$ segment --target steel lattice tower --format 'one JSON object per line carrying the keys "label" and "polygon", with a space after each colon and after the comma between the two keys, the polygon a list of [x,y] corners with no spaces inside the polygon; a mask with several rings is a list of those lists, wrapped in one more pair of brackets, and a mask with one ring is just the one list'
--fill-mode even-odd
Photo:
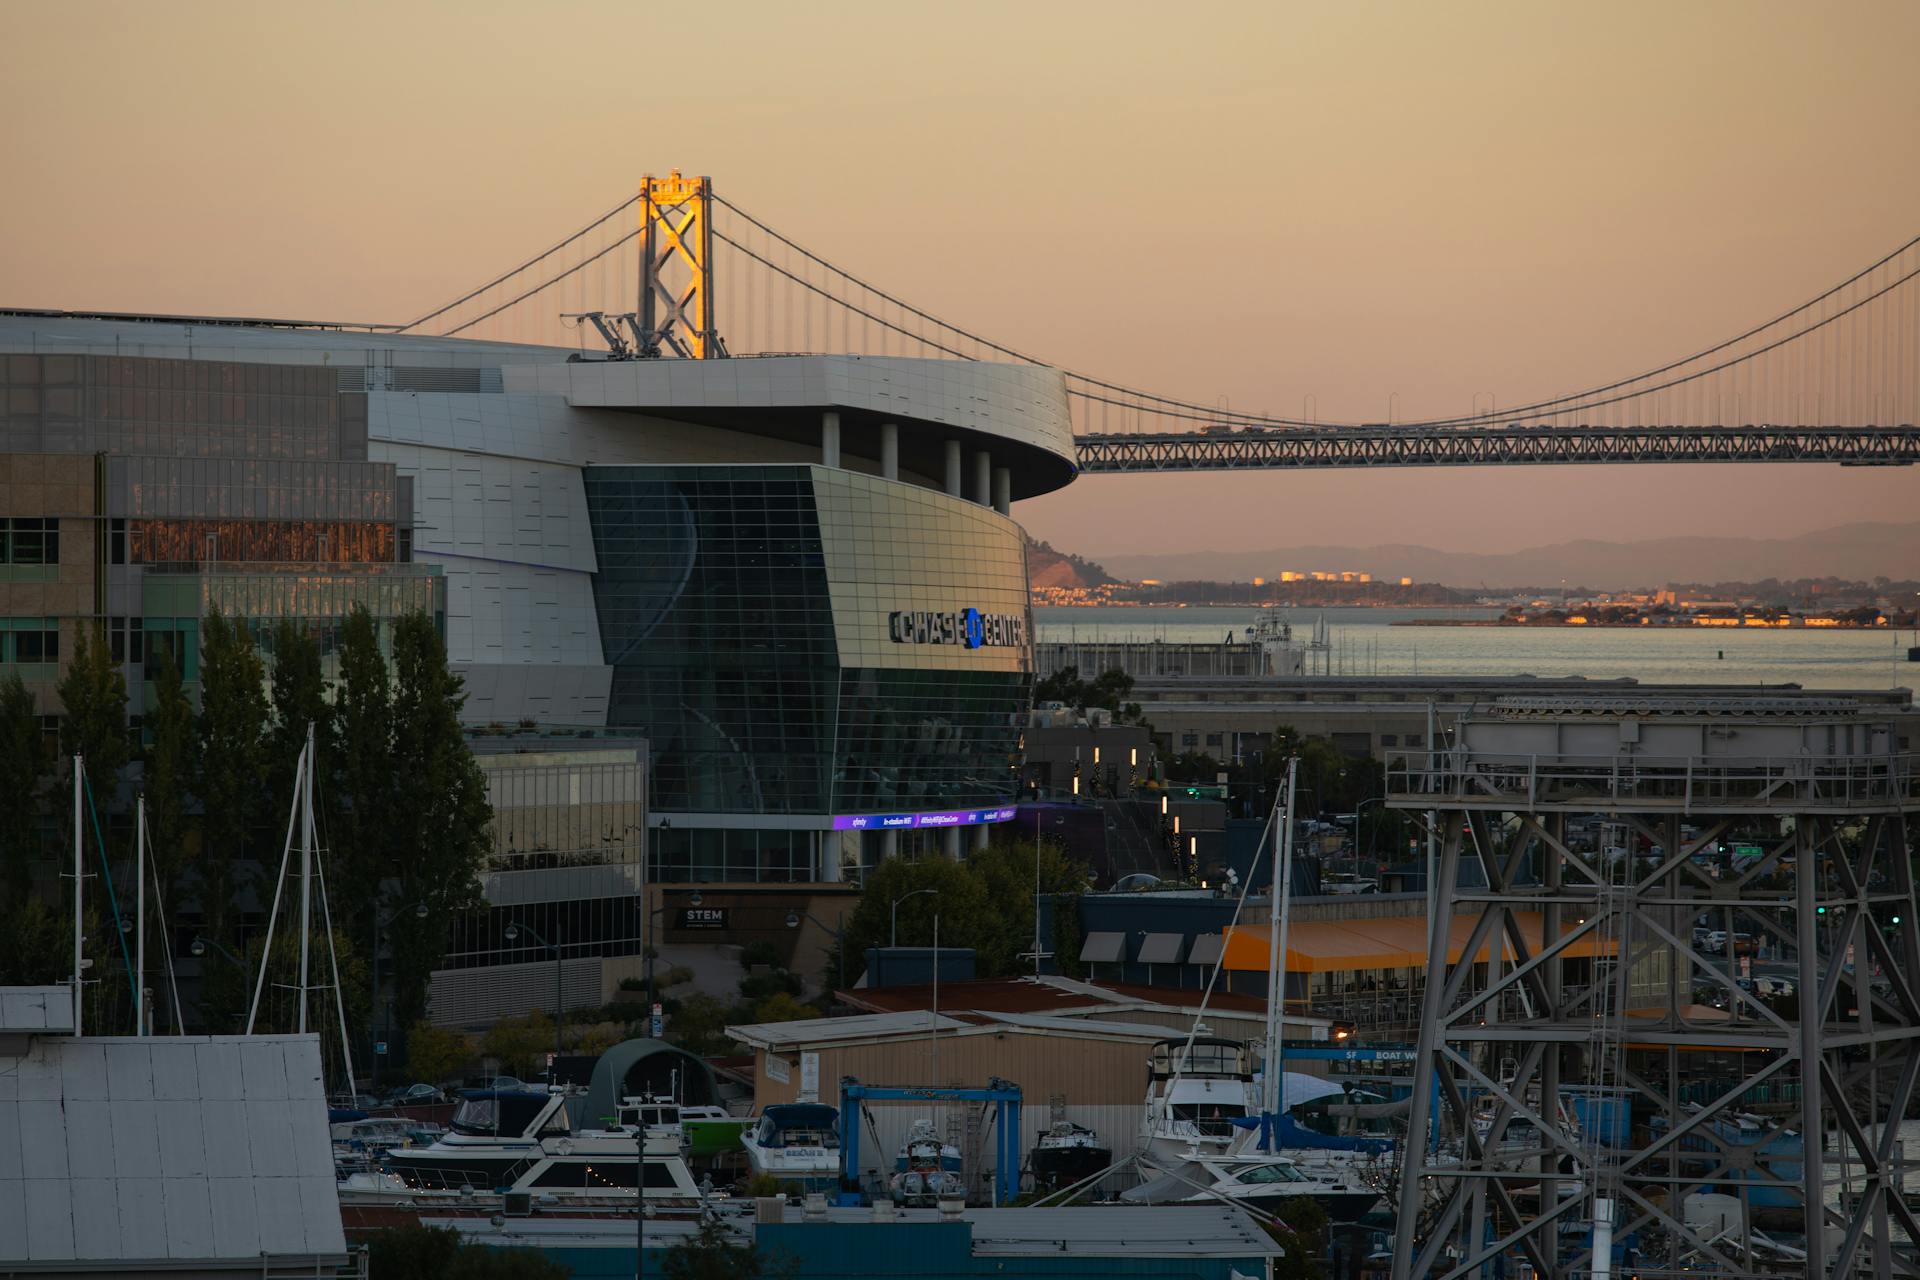
{"label": "steel lattice tower", "polygon": [[[1592,1274],[1596,1233],[1631,1251],[1615,1274],[1920,1275],[1898,1248],[1920,1240],[1904,1191],[1910,1160],[1897,1144],[1897,1122],[1911,1114],[1920,1070],[1920,938],[1909,849],[1909,817],[1920,804],[1907,723],[1845,700],[1630,700],[1504,699],[1461,716],[1452,745],[1392,762],[1389,804],[1428,813],[1438,835],[1439,906],[1430,955],[1413,1099],[1393,1279],[1492,1275],[1497,1257],[1528,1261],[1541,1277]],[[1792,984],[1793,997],[1747,989],[1740,976],[1756,964],[1738,935],[1750,934],[1762,967]],[[1698,917],[1726,935],[1724,956],[1694,941]],[[1454,888],[1470,863],[1484,867],[1485,888]],[[1805,1258],[1777,1237],[1793,1231],[1803,1221]],[[1714,853],[1733,840],[1744,848],[1738,864]]]}

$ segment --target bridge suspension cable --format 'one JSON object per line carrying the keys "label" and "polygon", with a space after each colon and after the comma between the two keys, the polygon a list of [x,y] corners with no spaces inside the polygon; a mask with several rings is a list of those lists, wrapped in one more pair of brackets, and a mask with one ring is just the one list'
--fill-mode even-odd
{"label": "bridge suspension cable", "polygon": [[[1915,237],[1812,298],[1723,340],[1626,378],[1501,409],[1476,403],[1468,413],[1371,424],[1263,414],[1151,392],[1080,371],[1062,368],[1076,432],[1082,439],[1332,430],[1439,432],[1527,427],[1680,429],[1741,424],[1912,424],[1920,415],[1920,237]],[[713,354],[836,353],[1049,363],[1036,355],[950,321],[851,271],[717,193],[703,179],[714,255],[684,296],[649,277],[645,256],[655,252],[645,216],[622,222],[643,197],[629,197],[564,239],[402,329],[561,345],[584,343],[579,316],[634,316],[643,310],[641,289],[656,289],[668,308],[696,295],[716,340]]]}

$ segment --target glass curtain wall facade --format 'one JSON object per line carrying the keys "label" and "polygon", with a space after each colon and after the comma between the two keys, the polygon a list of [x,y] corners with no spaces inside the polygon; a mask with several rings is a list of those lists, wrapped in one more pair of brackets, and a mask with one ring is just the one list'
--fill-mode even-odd
{"label": "glass curtain wall facade", "polygon": [[[608,725],[644,732],[652,744],[654,812],[702,815],[704,823],[656,831],[655,865],[662,879],[809,879],[821,872],[835,817],[987,808],[1012,802],[1019,726],[1032,691],[1024,550],[1018,526],[986,508],[922,488],[831,468],[790,466],[589,467],[585,485],[598,562],[594,591],[606,659],[613,671]],[[989,620],[970,635],[897,623],[897,616],[962,618],[971,612]]]}

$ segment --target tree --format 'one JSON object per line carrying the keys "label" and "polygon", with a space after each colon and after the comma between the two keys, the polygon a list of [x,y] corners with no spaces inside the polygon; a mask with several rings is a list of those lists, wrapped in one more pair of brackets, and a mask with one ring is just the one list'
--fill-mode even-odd
{"label": "tree", "polygon": [[117,789],[120,770],[128,763],[127,694],[121,668],[114,662],[101,627],[96,624],[77,626],[73,657],[56,690],[64,711],[59,742],[63,759],[83,755],[88,785],[103,821]]}
{"label": "tree", "polygon": [[803,1003],[794,996],[785,992],[777,992],[761,1001],[753,1010],[754,1022],[783,1022],[819,1019],[822,1015],[818,1009]]}
{"label": "tree", "polygon": [[0,915],[0,986],[19,985],[51,985],[66,982],[70,973],[71,941],[71,920],[65,914],[58,912],[37,896],[29,895],[22,899],[10,900]]}
{"label": "tree", "polygon": [[395,624],[392,714],[393,805],[388,823],[397,857],[389,872],[400,880],[402,899],[428,907],[425,926],[394,935],[395,1013],[410,1022],[424,1012],[427,976],[444,954],[449,919],[453,913],[480,903],[479,874],[491,850],[491,813],[485,778],[463,736],[459,715],[465,701],[461,680],[448,666],[444,642],[426,614],[414,612]]}
{"label": "tree", "polygon": [[272,722],[268,737],[269,795],[291,796],[298,757],[305,746],[310,725],[319,751],[315,775],[326,779],[334,757],[334,717],[328,699],[318,644],[308,630],[288,619],[281,619],[274,628],[271,697]]}
{"label": "tree", "polygon": [[[244,621],[227,619],[216,609],[204,618],[200,638],[200,712],[196,722],[198,755],[194,789],[202,801],[201,843],[198,851],[199,895],[207,937],[229,945],[234,937],[234,864],[249,855],[253,829],[262,813],[268,770],[267,743],[268,713],[264,668]],[[245,979],[216,948],[207,949],[204,1009],[231,1009],[244,1004]]]}
{"label": "tree", "polygon": [[334,696],[336,755],[330,778],[332,795],[331,832],[340,887],[338,893],[340,917],[356,937],[373,935],[383,886],[395,859],[388,819],[393,810],[394,785],[391,677],[387,661],[380,649],[376,625],[364,606],[354,605],[342,629],[338,681]]}
{"label": "tree", "polygon": [[660,1268],[666,1280],[764,1280],[768,1277],[791,1275],[793,1268],[791,1262],[763,1251],[749,1238],[745,1243],[738,1242],[728,1227],[716,1218],[705,1217],[696,1233],[683,1239],[667,1250]]}
{"label": "tree", "polygon": [[419,1021],[409,1029],[406,1043],[408,1068],[416,1079],[436,1084],[456,1077],[464,1066],[473,1060],[475,1053],[473,1044],[468,1037],[427,1021]]}
{"label": "tree", "polygon": [[185,692],[180,668],[171,654],[164,655],[154,683],[154,697],[145,717],[145,727],[152,740],[144,750],[142,784],[146,799],[150,857],[164,902],[174,903],[176,880],[188,857],[186,803],[191,789],[195,750],[194,710]]}
{"label": "tree", "polygon": [[1077,667],[1068,666],[1037,682],[1034,691],[1034,703],[1058,702],[1075,709],[1103,708],[1113,712],[1116,720],[1121,723],[1145,724],[1139,704],[1128,701],[1135,685],[1133,678],[1121,669],[1109,669],[1088,682],[1081,681]]}
{"label": "tree", "polygon": [[41,855],[40,808],[39,796],[48,762],[34,698],[17,673],[10,673],[0,681],[0,932],[4,932],[9,912],[25,902],[31,886],[32,863]]}
{"label": "tree", "polygon": [[1321,1280],[1325,1273],[1322,1263],[1327,1251],[1328,1217],[1322,1208],[1307,1197],[1296,1197],[1285,1201],[1275,1215],[1279,1223],[1266,1228],[1287,1252],[1282,1258],[1276,1260],[1273,1273],[1275,1280]]}
{"label": "tree", "polygon": [[[1024,840],[1004,840],[972,855],[964,865],[981,883],[993,916],[1001,926],[987,949],[977,957],[978,969],[985,975],[1003,975],[1032,971],[1035,915],[1036,856],[1038,860],[1038,891],[1042,896],[1077,895],[1091,887],[1087,866],[1069,859],[1057,844]],[[1043,948],[1061,955],[1056,938],[1043,940]],[[1060,924],[1061,911],[1055,910],[1055,924]]]}
{"label": "tree", "polygon": [[406,1226],[381,1229],[367,1235],[368,1273],[379,1280],[565,1280],[571,1273],[568,1268],[531,1249],[504,1249],[462,1242],[459,1232],[447,1227]]}
{"label": "tree", "polygon": [[[933,942],[933,917],[938,913],[940,946],[973,948],[981,955],[977,970],[983,976],[997,976],[988,970],[986,957],[995,953],[1001,927],[981,879],[970,871],[967,863],[936,857],[918,861],[897,858],[884,860],[869,873],[865,890],[853,910],[844,917],[841,941],[851,961],[863,959],[868,948],[889,946],[893,902],[902,898],[898,912],[899,937],[903,945],[928,946]],[[905,898],[908,894],[925,888],[938,891]],[[837,956],[829,961],[829,972],[838,972]],[[859,971],[857,963],[847,965],[850,977]]]}
{"label": "tree", "polygon": [[554,1044],[554,1022],[545,1011],[535,1010],[523,1016],[499,1019],[483,1036],[480,1046],[484,1055],[497,1059],[513,1074],[525,1076],[536,1074],[544,1067],[546,1054],[552,1051]]}

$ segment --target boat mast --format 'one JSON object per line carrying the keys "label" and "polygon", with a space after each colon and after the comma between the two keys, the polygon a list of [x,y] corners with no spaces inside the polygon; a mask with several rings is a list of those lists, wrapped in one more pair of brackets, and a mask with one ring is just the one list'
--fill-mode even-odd
{"label": "boat mast", "polygon": [[299,778],[302,825],[301,868],[301,905],[300,928],[298,1033],[305,1035],[307,1029],[309,974],[312,856],[313,852],[313,816],[311,782],[314,752],[314,728],[309,723],[304,759],[306,766]]}
{"label": "boat mast", "polygon": [[1271,1118],[1278,1113],[1282,1097],[1285,960],[1286,935],[1289,919],[1291,855],[1295,816],[1294,811],[1298,756],[1289,760],[1286,788],[1285,820],[1275,834],[1276,844],[1270,899],[1268,989],[1265,1032],[1265,1061],[1263,1065],[1262,1146],[1270,1149],[1267,1139]]}
{"label": "boat mast", "polygon": [[84,872],[82,826],[83,756],[77,753],[73,757],[73,872],[74,884],[73,907],[73,968],[72,972],[73,1034],[76,1038],[82,1035],[83,972],[84,960],[83,887]]}
{"label": "boat mast", "polygon": [[133,993],[136,1038],[148,1035],[144,984],[145,968],[145,847],[144,792],[140,792],[136,801],[136,976]]}

